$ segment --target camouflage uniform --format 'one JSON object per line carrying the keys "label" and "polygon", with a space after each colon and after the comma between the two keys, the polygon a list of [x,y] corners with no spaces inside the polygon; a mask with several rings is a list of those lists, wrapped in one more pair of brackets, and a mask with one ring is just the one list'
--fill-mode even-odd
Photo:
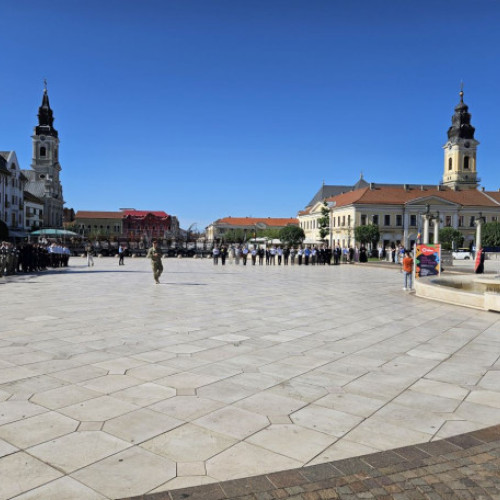
{"label": "camouflage uniform", "polygon": [[152,245],[154,246],[149,249],[146,257],[151,259],[152,266],[155,283],[159,284],[159,279],[163,271],[162,258],[162,253],[161,249],[157,246]]}

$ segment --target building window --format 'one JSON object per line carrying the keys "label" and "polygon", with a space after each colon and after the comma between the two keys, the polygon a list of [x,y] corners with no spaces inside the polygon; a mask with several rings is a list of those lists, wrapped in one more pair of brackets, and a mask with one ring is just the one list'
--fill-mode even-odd
{"label": "building window", "polygon": [[385,216],[384,214],[384,225],[386,226],[390,226],[391,224],[391,216],[386,214]]}
{"label": "building window", "polygon": [[412,227],[416,227],[417,225],[417,216],[415,215],[410,215],[410,226]]}
{"label": "building window", "polygon": [[372,219],[374,225],[378,225],[379,223],[379,217],[378,215],[374,215],[373,214]]}
{"label": "building window", "polygon": [[396,215],[396,226],[401,227],[402,225],[402,215]]}
{"label": "building window", "polygon": [[361,219],[360,225],[365,226],[367,223],[367,217],[364,213],[363,215],[362,213],[360,221]]}
{"label": "building window", "polygon": [[460,227],[464,227],[464,216],[462,215],[458,217],[458,226]]}
{"label": "building window", "polygon": [[469,169],[469,156],[465,156],[464,159],[464,169]]}
{"label": "building window", "polygon": [[345,216],[342,216],[342,226],[346,226],[345,225],[346,220],[345,222]]}
{"label": "building window", "polygon": [[471,216],[470,219],[469,227],[470,225],[470,227],[474,227],[475,223],[475,216]]}
{"label": "building window", "polygon": [[46,149],[43,145],[40,149],[40,155],[41,157],[45,157],[46,155]]}
{"label": "building window", "polygon": [[452,170],[452,159],[451,156],[448,160],[448,170]]}
{"label": "building window", "polygon": [[451,227],[452,223],[452,217],[449,215],[448,214],[445,218],[445,223],[446,227]]}
{"label": "building window", "polygon": [[491,219],[492,222],[497,222],[497,216],[492,216]]}

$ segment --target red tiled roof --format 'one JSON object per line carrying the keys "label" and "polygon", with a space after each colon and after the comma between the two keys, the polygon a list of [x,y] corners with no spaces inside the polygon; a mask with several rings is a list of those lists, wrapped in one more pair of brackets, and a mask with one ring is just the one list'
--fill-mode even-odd
{"label": "red tiled roof", "polygon": [[486,191],[485,194],[492,198],[499,203],[500,203],[500,192],[498,191]]}
{"label": "red tiled roof", "polygon": [[258,223],[262,223],[267,226],[274,227],[283,227],[291,224],[294,225],[298,225],[299,223],[298,219],[294,218],[263,218],[241,217],[227,217],[216,220],[214,224],[220,225],[241,226],[253,226]]}
{"label": "red tiled roof", "polygon": [[123,210],[121,213],[125,216],[129,216],[144,217],[148,215],[149,214],[151,214],[157,217],[168,217],[167,213],[163,211],[158,211],[136,210]]}
{"label": "red tiled roof", "polygon": [[465,206],[489,206],[494,207],[498,205],[481,191],[474,189],[459,191],[447,189],[440,190],[436,189],[408,189],[406,190],[402,187],[381,187],[371,189],[367,187],[362,189],[342,194],[328,199],[327,201],[334,202],[336,207],[345,206],[353,204],[392,205],[400,205],[423,198],[434,197]]}
{"label": "red tiled roof", "polygon": [[79,211],[75,214],[75,218],[104,219],[121,219],[129,215],[136,217],[144,217],[151,214],[157,217],[163,218],[170,217],[164,211],[126,210],[121,211]]}
{"label": "red tiled roof", "polygon": [[123,212],[90,211],[78,211],[75,215],[75,219],[83,219],[81,218],[90,219],[94,219],[98,218],[107,219],[123,219]]}

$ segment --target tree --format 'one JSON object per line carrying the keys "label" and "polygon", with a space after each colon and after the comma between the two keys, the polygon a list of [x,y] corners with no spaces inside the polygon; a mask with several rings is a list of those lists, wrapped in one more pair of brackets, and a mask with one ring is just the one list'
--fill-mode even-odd
{"label": "tree", "polygon": [[328,236],[330,227],[330,210],[326,201],[325,200],[321,209],[321,216],[318,220],[318,224],[320,239],[324,242],[325,238]]}
{"label": "tree", "polygon": [[305,234],[303,229],[298,226],[290,225],[283,228],[279,231],[279,239],[285,244],[291,246],[295,246],[301,244],[305,238]]}
{"label": "tree", "polygon": [[375,246],[379,240],[380,236],[378,225],[368,224],[369,225],[356,226],[354,232],[356,241],[362,244],[370,244],[373,246]]}
{"label": "tree", "polygon": [[463,245],[464,237],[460,231],[451,227],[446,227],[439,230],[439,240],[444,250],[450,250],[459,248]]}
{"label": "tree", "polygon": [[491,222],[483,224],[481,229],[482,237],[482,246],[500,246],[500,222]]}
{"label": "tree", "polygon": [[244,230],[240,228],[231,228],[233,229],[228,229],[223,233],[219,237],[225,242],[229,244],[234,243],[242,243],[245,239],[246,234]]}
{"label": "tree", "polygon": [[262,237],[266,238],[270,240],[275,239],[280,239],[280,229],[272,228],[268,228],[261,231],[257,231],[257,237]]}

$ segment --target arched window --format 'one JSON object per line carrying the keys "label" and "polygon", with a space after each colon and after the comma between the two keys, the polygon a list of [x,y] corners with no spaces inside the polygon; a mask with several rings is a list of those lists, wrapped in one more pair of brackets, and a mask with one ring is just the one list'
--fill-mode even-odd
{"label": "arched window", "polygon": [[40,156],[45,157],[46,155],[46,147],[42,146],[40,149]]}
{"label": "arched window", "polygon": [[469,158],[470,157],[466,156],[464,158],[464,169],[469,169]]}
{"label": "arched window", "polygon": [[452,158],[450,157],[448,161],[448,169],[451,170],[452,170]]}

